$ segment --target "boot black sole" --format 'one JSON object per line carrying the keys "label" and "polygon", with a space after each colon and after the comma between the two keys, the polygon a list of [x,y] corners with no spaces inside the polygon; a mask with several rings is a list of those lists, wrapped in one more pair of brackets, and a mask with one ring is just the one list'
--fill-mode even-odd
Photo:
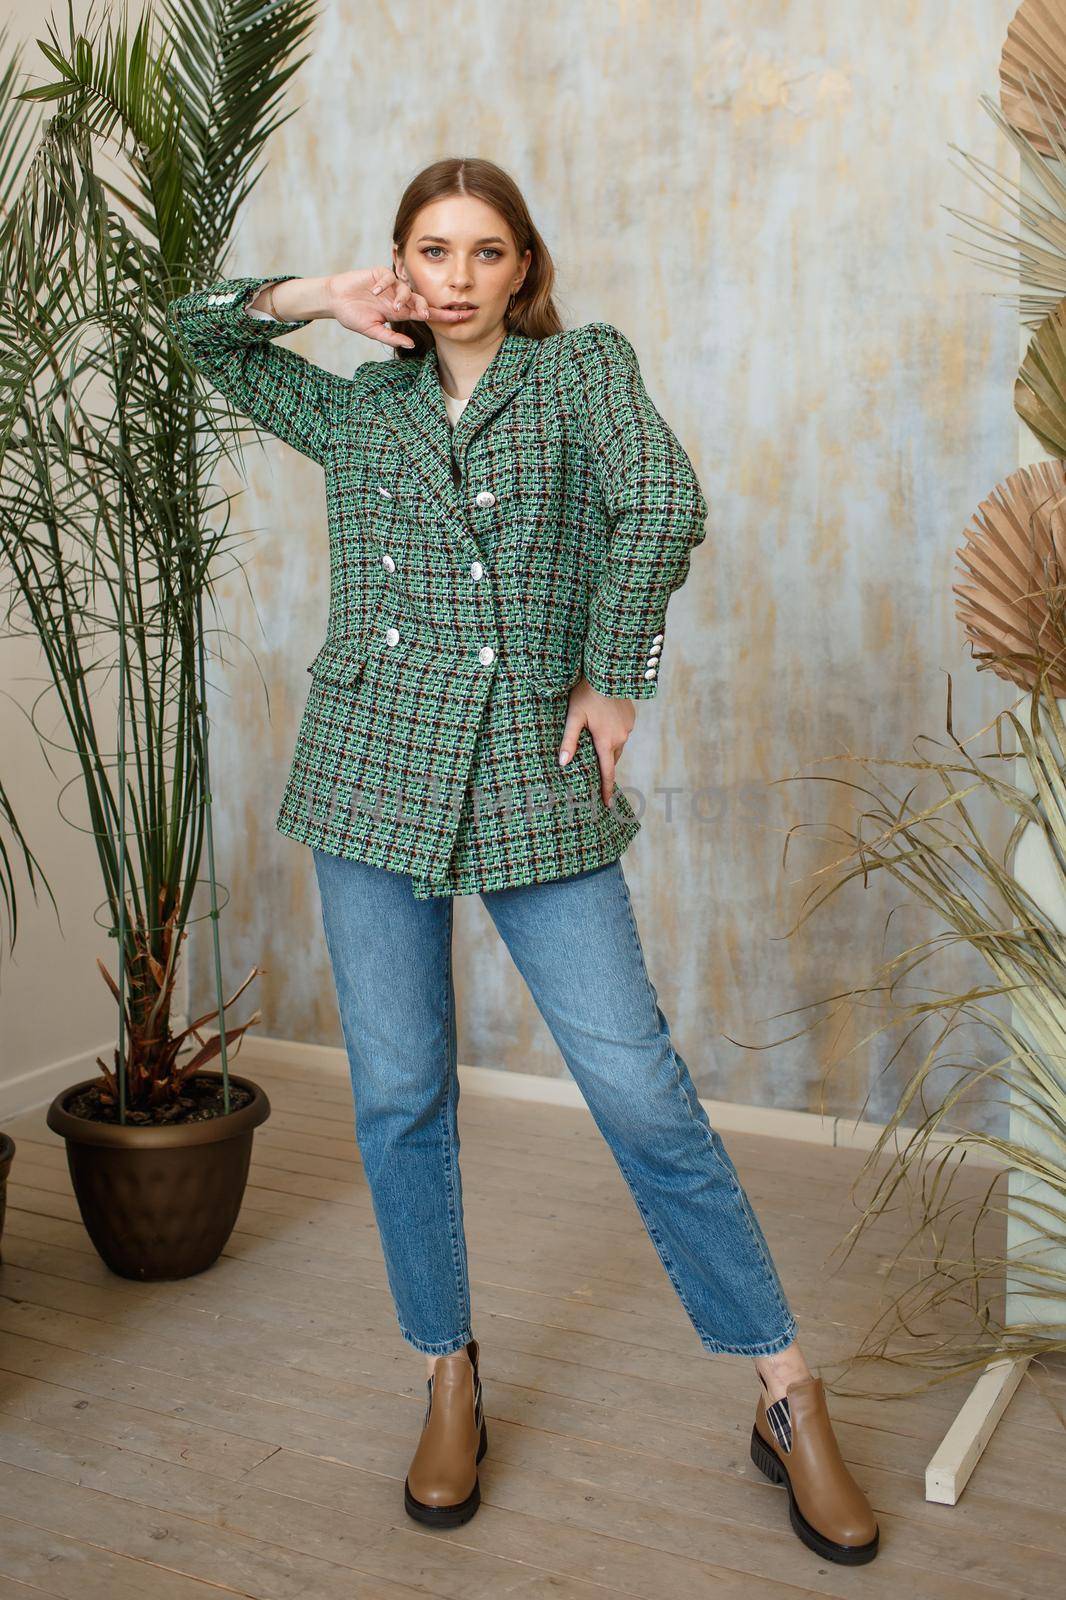
{"label": "boot black sole", "polygon": [[[417,1500],[412,1494],[405,1479],[404,1494],[405,1508],[409,1515],[425,1525],[448,1528],[458,1526],[470,1520],[479,1508],[481,1497],[479,1480],[476,1476],[473,1491],[464,1501],[451,1505],[430,1505]],[[486,1421],[482,1419],[480,1441],[475,1463],[480,1463],[487,1449],[487,1434]]]}
{"label": "boot black sole", "polygon": [[866,1544],[858,1546],[841,1545],[827,1539],[810,1525],[798,1507],[787,1470],[777,1457],[765,1444],[754,1426],[751,1441],[751,1458],[760,1471],[772,1482],[786,1487],[789,1498],[790,1521],[794,1531],[804,1544],[822,1558],[842,1564],[853,1565],[864,1564],[874,1559],[879,1549],[879,1532]]}

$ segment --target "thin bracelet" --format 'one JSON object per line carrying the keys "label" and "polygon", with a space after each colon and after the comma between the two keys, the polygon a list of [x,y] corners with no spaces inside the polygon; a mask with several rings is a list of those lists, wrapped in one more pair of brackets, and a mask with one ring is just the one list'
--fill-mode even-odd
{"label": "thin bracelet", "polygon": [[273,300],[274,282],[268,286],[267,295],[268,309],[275,320],[281,320],[277,315]]}

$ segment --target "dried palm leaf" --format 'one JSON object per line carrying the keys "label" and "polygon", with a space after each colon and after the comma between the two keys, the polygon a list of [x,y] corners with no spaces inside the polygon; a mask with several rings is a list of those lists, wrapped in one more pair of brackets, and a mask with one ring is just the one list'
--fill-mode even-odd
{"label": "dried palm leaf", "polygon": [[1061,301],[1037,328],[1029,344],[1014,387],[1014,403],[1016,411],[1045,449],[1058,458],[1066,457],[1066,301]]}
{"label": "dried palm leaf", "polygon": [[1024,0],[1008,27],[1000,63],[1000,102],[1005,115],[1014,127],[1025,134],[1046,154],[1054,153],[1046,132],[1046,118],[1050,115],[1066,120],[1066,0]]}
{"label": "dried palm leaf", "polygon": [[1066,188],[1061,175],[1066,159],[1066,116],[1042,106],[1038,112],[1045,125],[1045,136],[1040,143],[1053,151],[1047,156],[1034,139],[1013,125],[990,95],[980,95],[980,103],[1018,154],[1022,177],[1001,173],[993,166],[953,144],[949,146],[962,158],[969,175],[989,199],[1014,215],[1018,228],[998,227],[982,218],[947,205],[945,209],[977,234],[994,242],[995,247],[980,244],[959,254],[1024,285],[1021,294],[1003,291],[995,296],[1016,309],[1024,326],[1035,329],[1066,295]]}
{"label": "dried palm leaf", "polygon": [[[995,747],[973,754],[953,730],[949,674],[946,730],[951,746],[942,757],[903,759],[847,753],[829,759],[859,768],[857,780],[832,774],[828,781],[855,791],[854,827],[834,821],[830,835],[844,847],[817,872],[792,934],[849,883],[884,874],[934,919],[934,931],[886,958],[862,985],[816,1002],[812,1029],[837,1022],[846,1047],[826,1071],[891,1031],[902,1034],[899,1050],[925,1036],[928,1042],[854,1185],[860,1216],[840,1246],[843,1263],[880,1217],[907,1213],[912,1229],[882,1273],[891,1300],[844,1366],[848,1372],[878,1361],[922,1370],[929,1376],[905,1394],[981,1369],[995,1355],[1022,1354],[1044,1357],[1066,1353],[1061,1311],[1066,1285],[1066,935],[1026,890],[1013,869],[1019,841],[1034,834],[1044,846],[1050,892],[1066,893],[1066,727],[1056,700],[1038,678],[1025,721],[1009,707],[995,719]],[[960,945],[967,944],[987,967],[987,977],[961,992],[937,982],[937,968]],[[1013,824],[1002,848],[991,848],[974,812],[988,800],[1002,805]],[[1034,1315],[1024,1323],[1005,1311],[1004,1283],[1022,1284]],[[869,1029],[853,1026],[864,1008],[889,1000],[890,1017]],[[1012,1111],[1007,1133],[982,1125],[974,1110]],[[832,1382],[835,1392],[885,1397],[875,1368],[871,1387]],[[1000,1169],[972,1185],[972,1156],[995,1159]],[[1009,781],[1019,755],[1028,771],[1027,785]],[[1025,1250],[1011,1250],[1007,1236],[1026,1229]],[[827,781],[822,773],[804,773],[777,781]],[[984,1034],[992,1046],[975,1053],[971,1037]],[[917,791],[928,779],[935,787],[931,798]],[[891,780],[892,768],[903,774],[904,789]],[[1008,1169],[1023,1181],[1007,1186]]]}
{"label": "dried palm leaf", "polygon": [[967,542],[956,552],[969,580],[951,586],[958,599],[955,612],[965,629],[974,661],[1028,691],[1034,687],[1043,669],[1048,689],[1057,696],[1066,696],[1066,662],[1063,643],[1066,600],[1066,469],[1061,460],[1043,461],[1010,474],[979,506],[967,530]]}

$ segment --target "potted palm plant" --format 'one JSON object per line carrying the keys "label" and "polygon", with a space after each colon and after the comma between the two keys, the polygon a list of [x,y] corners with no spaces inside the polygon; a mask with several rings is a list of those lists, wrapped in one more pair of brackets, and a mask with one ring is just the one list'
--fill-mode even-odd
{"label": "potted palm plant", "polygon": [[15,1143],[10,1135],[0,1131],[0,1246],[2,1246],[2,1239],[6,1205],[7,1182],[15,1149]]}
{"label": "potted palm plant", "polygon": [[[17,944],[18,925],[17,876],[15,863],[5,835],[10,831],[21,850],[23,869],[36,898],[38,876],[46,883],[38,860],[24,839],[20,837],[11,802],[0,782],[0,821],[4,825],[0,835],[0,951],[6,946],[12,955]],[[0,1241],[1,1245],[6,1208],[7,1183],[16,1146],[13,1137],[0,1129]]]}
{"label": "potted palm plant", "polygon": [[[275,106],[311,17],[311,0],[234,0],[206,6],[168,0],[159,23],[149,8],[132,27],[108,14],[38,42],[52,70],[49,80],[18,92],[17,57],[3,73],[0,105],[0,563],[10,632],[36,636],[47,668],[44,693],[53,696],[80,773],[80,788],[103,882],[107,933],[116,940],[114,972],[98,964],[117,1005],[117,1044],[98,1075],[67,1087],[48,1109],[48,1126],[64,1137],[76,1196],[93,1243],[112,1271],[140,1279],[178,1278],[210,1266],[225,1244],[243,1198],[254,1130],[270,1112],[263,1089],[229,1070],[228,1057],[260,1015],[232,1025],[227,1016],[260,969],[224,997],[210,784],[206,608],[216,604],[214,574],[234,561],[231,534],[214,529],[214,469],[248,427],[201,388],[166,325],[166,304],[195,284],[219,276],[240,203],[259,178],[253,166],[276,119]],[[176,1029],[173,1005],[181,951],[202,884],[213,943],[216,1008]],[[25,849],[17,817],[7,825]]]}

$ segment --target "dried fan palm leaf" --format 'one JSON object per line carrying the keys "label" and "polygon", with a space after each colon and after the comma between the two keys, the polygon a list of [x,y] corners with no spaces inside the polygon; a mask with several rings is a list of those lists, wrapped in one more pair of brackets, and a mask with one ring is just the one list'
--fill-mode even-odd
{"label": "dried fan palm leaf", "polygon": [[1066,0],[1024,0],[1008,27],[1000,63],[1000,101],[1004,114],[1015,128],[1026,134],[1044,154],[1056,154],[1047,135],[1048,123],[1053,120],[1066,121]]}
{"label": "dried fan palm leaf", "polygon": [[1014,409],[1043,446],[1053,455],[1060,458],[1066,457],[1066,301],[1061,301],[1034,332],[1014,386]]}
{"label": "dried fan palm leaf", "polygon": [[982,94],[978,100],[1018,155],[1022,177],[1001,173],[993,166],[953,144],[949,147],[961,156],[974,181],[987,197],[1013,215],[1018,228],[998,227],[979,217],[947,205],[946,210],[982,238],[994,241],[995,247],[982,244],[959,253],[1024,285],[1021,294],[1003,292],[996,297],[1016,308],[1024,326],[1035,330],[1066,295],[1066,187],[1061,176],[1066,162],[1066,119],[1040,107],[1048,136],[1041,142],[1052,147],[1056,153],[1047,156],[1028,135],[1012,125],[993,98]]}
{"label": "dried fan palm leaf", "polygon": [[964,626],[974,661],[1026,690],[1033,690],[1041,676],[1054,695],[1066,697],[1066,468],[1061,460],[1040,462],[1012,473],[979,505],[968,528],[966,542],[957,552],[966,581],[952,585],[957,615]]}

